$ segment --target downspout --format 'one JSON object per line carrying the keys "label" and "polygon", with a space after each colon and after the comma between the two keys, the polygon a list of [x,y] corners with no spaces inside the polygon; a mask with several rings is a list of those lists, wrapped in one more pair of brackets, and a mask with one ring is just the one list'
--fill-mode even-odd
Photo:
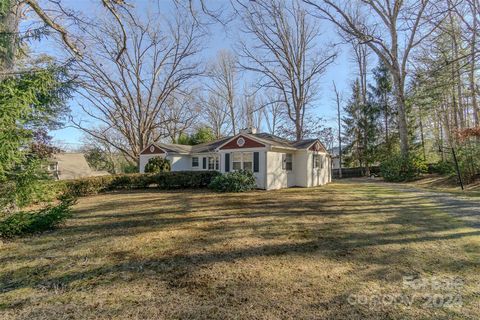
{"label": "downspout", "polygon": [[265,190],[268,190],[268,176],[267,172],[268,168],[267,166],[268,162],[268,151],[270,151],[272,150],[272,146],[271,145],[267,147],[266,146],[264,153],[265,160],[264,163],[264,182]]}

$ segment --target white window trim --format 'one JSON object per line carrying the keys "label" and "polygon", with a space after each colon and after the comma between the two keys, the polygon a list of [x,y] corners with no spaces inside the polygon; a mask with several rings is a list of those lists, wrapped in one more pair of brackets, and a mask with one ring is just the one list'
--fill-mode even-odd
{"label": "white window trim", "polygon": [[[293,172],[293,154],[289,153],[282,153],[282,170],[286,172]],[[291,158],[290,164],[291,162],[291,169],[287,169],[287,158],[289,154]]]}
{"label": "white window trim", "polygon": [[[241,167],[240,170],[245,170],[244,167],[244,154],[251,154],[251,156],[252,162],[251,160],[252,166],[251,170],[253,173],[254,169],[254,152],[252,151],[237,151],[233,152],[232,151],[230,158],[230,165],[232,169],[232,171],[239,171],[233,168],[233,163],[235,162],[239,162]],[[235,153],[236,153],[240,154],[241,158],[240,156],[241,160],[239,161],[233,161]]]}
{"label": "white window trim", "polygon": [[323,164],[323,157],[322,155],[318,153],[314,153],[313,156],[314,160],[316,156],[318,160],[319,158],[319,166],[315,166],[316,163],[317,165],[317,162],[315,161],[312,162],[314,162],[314,166],[313,169],[320,170],[324,169]]}
{"label": "white window trim", "polygon": [[[200,167],[200,157],[196,156],[195,156],[193,157],[192,158],[192,163],[191,161],[192,168],[196,168]],[[193,159],[196,158],[197,160],[197,165],[192,164],[194,163],[193,160]]]}
{"label": "white window trim", "polygon": [[[219,170],[220,162],[219,156],[217,155],[213,155],[215,156],[208,156],[206,162],[207,160],[207,170],[214,170]],[[213,159],[213,168],[211,169],[210,168],[210,159]]]}

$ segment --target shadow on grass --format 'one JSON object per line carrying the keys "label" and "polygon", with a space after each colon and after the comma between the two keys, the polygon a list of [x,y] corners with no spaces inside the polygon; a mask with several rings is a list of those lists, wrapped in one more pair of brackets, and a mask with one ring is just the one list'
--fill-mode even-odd
{"label": "shadow on grass", "polygon": [[[480,236],[480,230],[465,230],[463,223],[443,213],[456,207],[440,202],[425,202],[424,198],[410,194],[402,194],[374,185],[362,185],[361,189],[350,189],[342,186],[331,189],[301,189],[272,192],[221,195],[204,192],[152,192],[98,196],[103,202],[85,201],[81,208],[75,210],[73,218],[62,229],[22,241],[30,249],[20,252],[10,252],[0,258],[0,264],[16,261],[23,262],[24,266],[0,273],[0,294],[24,288],[48,288],[59,284],[65,290],[88,290],[107,283],[123,283],[125,273],[134,279],[153,277],[164,282],[173,290],[181,288],[193,291],[199,289],[195,274],[198,270],[220,263],[234,264],[240,261],[277,257],[315,257],[360,265],[376,266],[375,271],[363,273],[362,281],[385,281],[390,275],[392,267],[403,271],[418,272],[422,265],[415,265],[419,253],[410,245]],[[150,234],[161,234],[173,230],[186,232],[173,240],[174,247],[151,252],[147,254],[133,250],[113,250],[103,254],[107,257],[102,265],[87,264],[82,268],[78,268],[80,256],[75,254],[56,264],[48,260],[48,255],[54,255],[53,260],[64,254],[79,248],[93,248]],[[423,257],[425,264],[442,271],[474,270],[478,265],[466,258],[454,260],[447,256],[428,254]],[[241,244],[245,237],[259,239],[255,244]],[[31,267],[27,262],[45,259]],[[236,246],[221,246],[229,243],[240,243]],[[70,265],[78,266],[75,270],[69,270]]]}

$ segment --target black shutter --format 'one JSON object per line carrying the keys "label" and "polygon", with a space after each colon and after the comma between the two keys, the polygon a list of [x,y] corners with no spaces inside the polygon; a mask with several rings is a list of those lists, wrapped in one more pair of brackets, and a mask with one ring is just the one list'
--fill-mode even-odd
{"label": "black shutter", "polygon": [[207,169],[207,158],[205,157],[201,158],[204,160],[202,160],[203,162],[203,169]]}
{"label": "black shutter", "polygon": [[254,152],[253,155],[253,171],[255,172],[259,172],[259,152]]}
{"label": "black shutter", "polygon": [[225,172],[229,172],[230,170],[230,155],[231,154],[227,153],[225,155]]}

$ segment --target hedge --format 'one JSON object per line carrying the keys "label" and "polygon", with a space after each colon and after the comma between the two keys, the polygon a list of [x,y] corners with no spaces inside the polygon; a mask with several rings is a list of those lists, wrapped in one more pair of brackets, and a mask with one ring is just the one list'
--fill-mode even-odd
{"label": "hedge", "polygon": [[76,179],[64,181],[63,189],[65,194],[77,197],[97,194],[102,192],[114,190],[131,190],[138,189],[155,188],[164,190],[177,189],[206,188],[214,178],[221,174],[216,171],[177,171],[173,172],[164,172],[153,174],[127,174],[102,176]]}

